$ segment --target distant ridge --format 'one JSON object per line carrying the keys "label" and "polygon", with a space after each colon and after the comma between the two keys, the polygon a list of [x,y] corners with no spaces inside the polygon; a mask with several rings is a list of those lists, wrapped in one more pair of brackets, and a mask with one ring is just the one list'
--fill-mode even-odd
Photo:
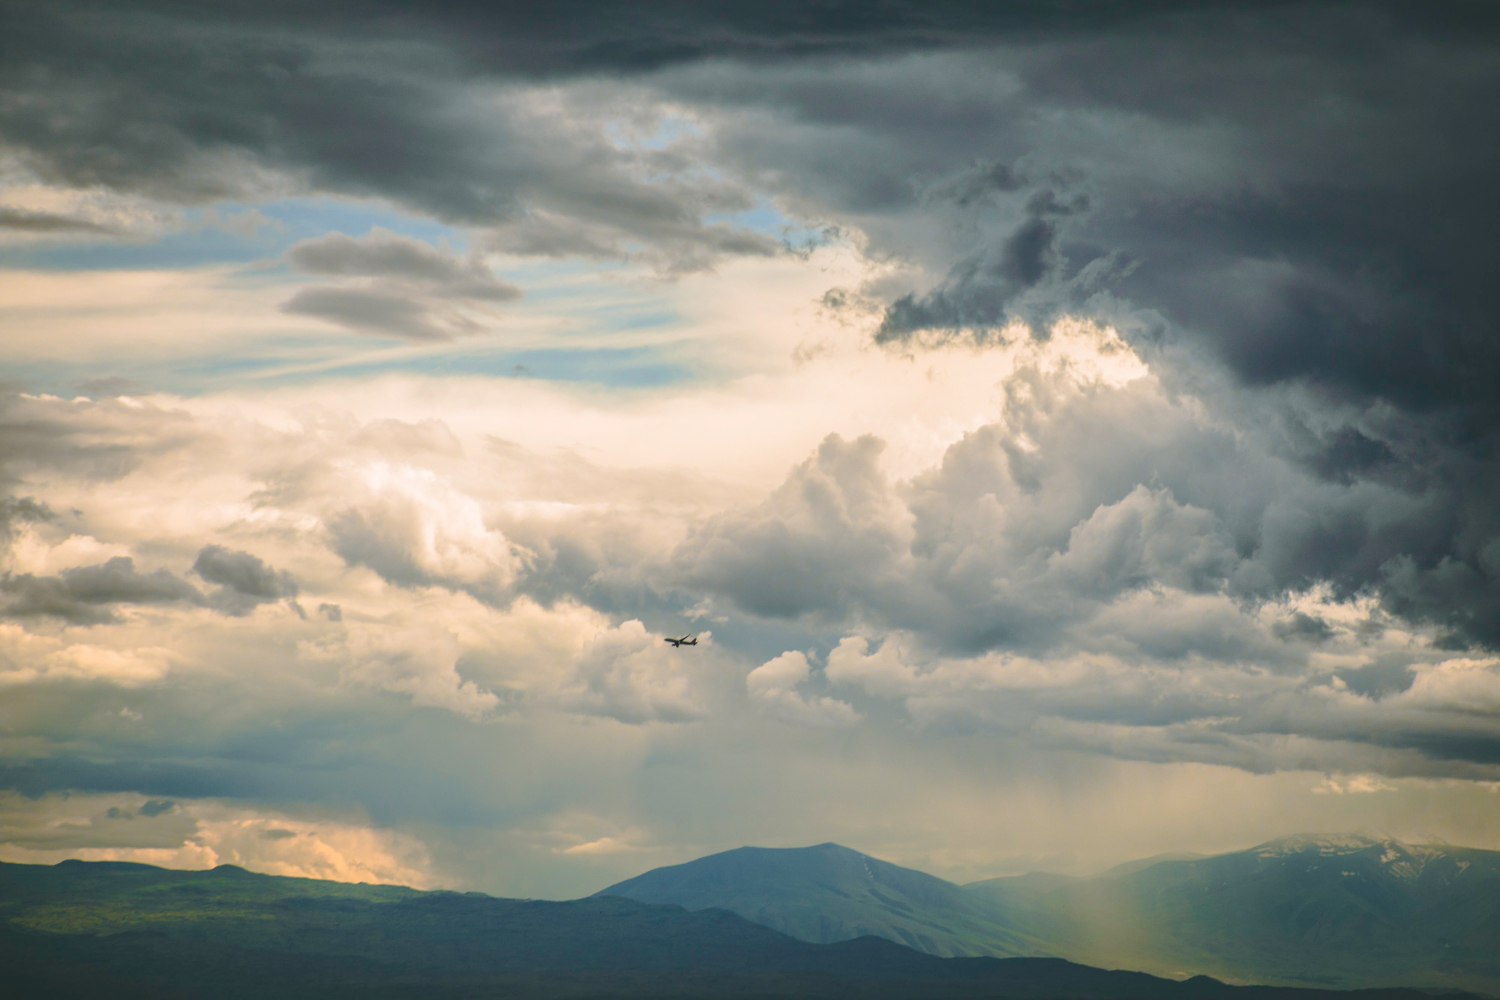
{"label": "distant ridge", "polygon": [[1417,845],[1361,834],[1286,836],[1246,850],[1213,856],[1163,855],[1123,864],[1090,879],[1041,873],[984,880],[963,887],[832,844],[792,849],[743,848],[651,871],[597,893],[700,909],[719,907],[804,940],[827,943],[872,934],[936,955],[1054,956],[1101,967],[1132,969],[1180,979],[1202,974],[1230,981],[1341,988],[1400,985],[1437,989],[1472,989],[1500,995],[1500,852],[1431,844]]}

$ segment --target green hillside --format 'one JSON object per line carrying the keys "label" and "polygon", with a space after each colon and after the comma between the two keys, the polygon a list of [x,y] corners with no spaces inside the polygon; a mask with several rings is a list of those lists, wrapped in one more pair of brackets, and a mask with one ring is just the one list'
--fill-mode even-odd
{"label": "green hillside", "polygon": [[1010,923],[1003,911],[984,898],[934,876],[884,862],[830,842],[813,847],[793,849],[742,848],[651,871],[601,890],[595,897],[620,896],[644,902],[677,904],[691,910],[719,907],[802,940],[829,943],[870,935],[901,943],[920,951],[939,956],[1018,956],[1050,954],[1040,941]]}
{"label": "green hillside", "polygon": [[421,892],[400,887],[352,885],[258,875],[228,866],[201,872],[171,871],[135,864],[66,862],[52,867],[0,864],[0,988],[14,1000],[209,1000],[385,1000],[458,1000],[462,998],[699,998],[705,1000],[808,997],[835,1000],[952,1000],[987,997],[1012,1000],[1424,1000],[1411,990],[1347,994],[1224,985],[1206,977],[1178,983],[1131,972],[1111,972],[1052,959],[941,959],[869,936],[828,946],[799,941],[721,910],[692,911],[615,897],[558,902],[498,899],[475,893]]}

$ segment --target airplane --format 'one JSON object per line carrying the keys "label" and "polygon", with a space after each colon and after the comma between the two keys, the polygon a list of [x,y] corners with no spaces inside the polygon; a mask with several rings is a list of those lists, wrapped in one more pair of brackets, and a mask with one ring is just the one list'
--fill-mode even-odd
{"label": "airplane", "polygon": [[671,637],[667,637],[663,640],[675,646],[673,648],[679,648],[684,645],[696,646],[698,641],[696,635],[685,634],[684,636],[676,638]]}

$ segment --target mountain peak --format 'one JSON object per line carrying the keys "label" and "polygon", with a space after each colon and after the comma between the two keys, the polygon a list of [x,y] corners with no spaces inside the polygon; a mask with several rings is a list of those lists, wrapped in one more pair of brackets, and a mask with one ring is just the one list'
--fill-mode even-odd
{"label": "mountain peak", "polygon": [[615,895],[651,903],[671,903],[691,910],[720,907],[804,940],[827,943],[867,936],[882,937],[934,955],[1025,954],[1025,946],[972,896],[955,885],[930,874],[898,866],[833,842],[798,848],[743,847],[679,865],[655,869],[602,890],[595,895]]}
{"label": "mountain peak", "polygon": [[1350,834],[1312,835],[1308,834],[1279,838],[1257,846],[1251,850],[1260,858],[1289,857],[1297,855],[1315,854],[1324,857],[1332,857],[1380,852],[1375,860],[1390,875],[1397,878],[1416,879],[1429,862],[1449,853],[1445,845],[1425,844],[1409,844],[1393,838],[1357,833]]}
{"label": "mountain peak", "polygon": [[1300,834],[1281,837],[1265,842],[1251,849],[1260,857],[1282,856],[1291,854],[1312,853],[1335,855],[1359,852],[1378,846],[1391,846],[1405,848],[1404,844],[1391,838],[1383,838],[1361,833],[1338,833],[1334,834]]}

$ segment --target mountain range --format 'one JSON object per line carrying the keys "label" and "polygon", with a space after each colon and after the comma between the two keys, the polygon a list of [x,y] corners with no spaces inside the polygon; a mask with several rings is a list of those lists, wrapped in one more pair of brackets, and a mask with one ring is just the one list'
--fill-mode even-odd
{"label": "mountain range", "polygon": [[1229,982],[1346,988],[1396,985],[1500,993],[1500,852],[1436,845],[1412,845],[1386,838],[1344,835],[1291,837],[1216,856],[1172,855],[1132,862],[1090,879],[1042,873],[990,879],[961,886],[833,844],[793,849],[743,848],[656,870],[608,887],[597,894],[700,909],[718,907],[805,941],[831,943],[872,934],[938,956],[1051,956],[1102,967],[1131,969],[1177,978],[1206,974]]}
{"label": "mountain range", "polygon": [[564,902],[500,899],[476,893],[424,892],[393,886],[354,885],[255,874],[227,865],[207,871],[174,871],[130,863],[69,861],[52,866],[0,864],[0,986],[15,1000],[68,1000],[106,996],[120,1000],[252,1000],[274,995],[284,1000],[516,998],[695,998],[718,1000],[782,997],[941,1000],[984,997],[1031,1000],[1425,1000],[1419,991],[1395,989],[1349,993],[1259,986],[1232,986],[1203,976],[1179,982],[1135,972],[1102,970],[1051,958],[940,958],[870,935],[827,945],[805,942],[714,907],[697,911],[609,896]]}

